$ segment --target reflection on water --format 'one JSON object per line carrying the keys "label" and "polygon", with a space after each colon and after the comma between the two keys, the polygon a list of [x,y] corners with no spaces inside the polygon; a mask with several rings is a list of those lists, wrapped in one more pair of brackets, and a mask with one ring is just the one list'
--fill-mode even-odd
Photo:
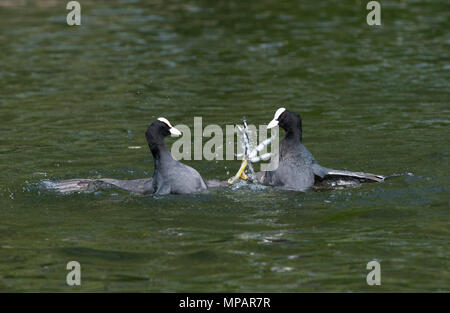
{"label": "reflection on water", "polygon": [[[448,109],[448,30],[443,1],[388,1],[382,3],[382,28],[367,27],[365,1],[248,2],[172,1],[82,1],[82,27],[70,27],[65,24],[66,9],[57,1],[0,1],[0,207],[0,291],[71,291],[65,282],[65,266],[71,259],[81,262],[83,291],[449,291]],[[412,172],[414,176],[395,177],[386,182],[333,191],[300,193],[244,184],[190,196],[137,196],[115,190],[61,197],[44,191],[35,184],[43,180],[83,177],[143,178],[152,174],[153,162],[143,135],[148,124],[158,116],[192,127],[193,116],[202,116],[204,124],[235,124],[245,116],[251,124],[266,124],[280,105],[302,114],[305,144],[323,166],[385,174]],[[240,166],[238,161],[202,161],[187,162],[208,179],[226,179]],[[382,263],[382,287],[367,287],[365,265],[374,258]]]}

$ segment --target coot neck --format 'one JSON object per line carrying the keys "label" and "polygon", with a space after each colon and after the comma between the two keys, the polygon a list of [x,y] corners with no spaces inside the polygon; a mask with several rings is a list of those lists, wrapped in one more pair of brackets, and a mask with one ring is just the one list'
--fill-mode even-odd
{"label": "coot neck", "polygon": [[302,133],[301,126],[297,128],[291,128],[286,130],[285,139],[286,141],[300,143],[302,142]]}
{"label": "coot neck", "polygon": [[148,145],[153,156],[155,160],[155,164],[159,164],[159,161],[166,159],[172,159],[172,157],[167,147],[164,142],[164,138],[160,136],[155,136],[151,135],[148,142]]}

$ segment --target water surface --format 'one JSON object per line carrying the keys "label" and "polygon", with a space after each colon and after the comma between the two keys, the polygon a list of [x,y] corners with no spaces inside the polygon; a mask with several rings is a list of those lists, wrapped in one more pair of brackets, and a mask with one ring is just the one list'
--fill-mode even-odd
{"label": "water surface", "polygon": [[[449,232],[449,38],[447,1],[382,1],[382,27],[368,27],[364,1],[138,1],[82,1],[82,27],[67,27],[65,1],[34,1],[0,1],[0,291],[209,291],[213,292],[396,291],[450,291]],[[143,136],[148,123],[162,115],[174,124],[193,126],[193,116],[203,116],[203,124],[236,124],[245,116],[251,124],[267,124],[280,105],[302,114],[305,144],[323,166],[382,174],[410,172],[414,175],[342,190],[305,193],[242,185],[186,196],[138,196],[115,190],[62,196],[41,189],[38,182],[79,177],[143,178],[152,175],[153,161]],[[226,179],[238,169],[239,161],[204,161],[186,161],[208,179]],[[66,263],[74,259],[82,264],[82,287],[73,288],[66,285]],[[371,287],[366,285],[366,264],[373,259],[382,263],[382,286]]]}

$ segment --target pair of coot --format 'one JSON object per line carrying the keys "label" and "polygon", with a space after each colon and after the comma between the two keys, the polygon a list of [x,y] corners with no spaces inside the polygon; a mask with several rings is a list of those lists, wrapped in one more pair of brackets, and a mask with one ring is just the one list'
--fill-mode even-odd
{"label": "pair of coot", "polygon": [[[103,179],[76,179],[64,181],[54,184],[54,188],[63,193],[67,193],[94,190],[107,187],[116,187],[136,193],[147,194],[187,194],[200,192],[205,190],[209,187],[225,186],[228,182],[222,181],[204,180],[200,174],[193,168],[174,159],[164,142],[165,137],[172,135],[178,136],[182,133],[177,129],[165,118],[159,118],[148,127],[145,134],[149,147],[154,159],[154,173],[152,178],[148,179],[129,180]],[[302,191],[311,188],[326,188],[369,181],[379,182],[384,180],[384,176],[365,173],[330,169],[319,165],[312,155],[302,143],[302,125],[300,116],[294,112],[281,108],[275,112],[273,120],[268,124],[267,128],[272,128],[278,126],[285,130],[285,135],[280,144],[279,155],[279,163],[276,170],[256,173],[256,181],[264,185],[277,186],[286,189]]]}

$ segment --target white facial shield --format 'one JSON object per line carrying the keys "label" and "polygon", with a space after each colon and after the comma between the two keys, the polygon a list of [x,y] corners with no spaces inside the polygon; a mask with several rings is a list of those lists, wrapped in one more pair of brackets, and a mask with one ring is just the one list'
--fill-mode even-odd
{"label": "white facial shield", "polygon": [[176,136],[180,136],[181,134],[181,132],[177,129],[171,125],[171,124],[166,118],[160,117],[157,120],[164,123],[169,127],[169,132],[170,130],[171,135]]}
{"label": "white facial shield", "polygon": [[284,108],[279,108],[275,113],[273,120],[267,125],[267,129],[270,129],[276,126],[278,126],[279,122],[278,119],[282,113],[287,109]]}

